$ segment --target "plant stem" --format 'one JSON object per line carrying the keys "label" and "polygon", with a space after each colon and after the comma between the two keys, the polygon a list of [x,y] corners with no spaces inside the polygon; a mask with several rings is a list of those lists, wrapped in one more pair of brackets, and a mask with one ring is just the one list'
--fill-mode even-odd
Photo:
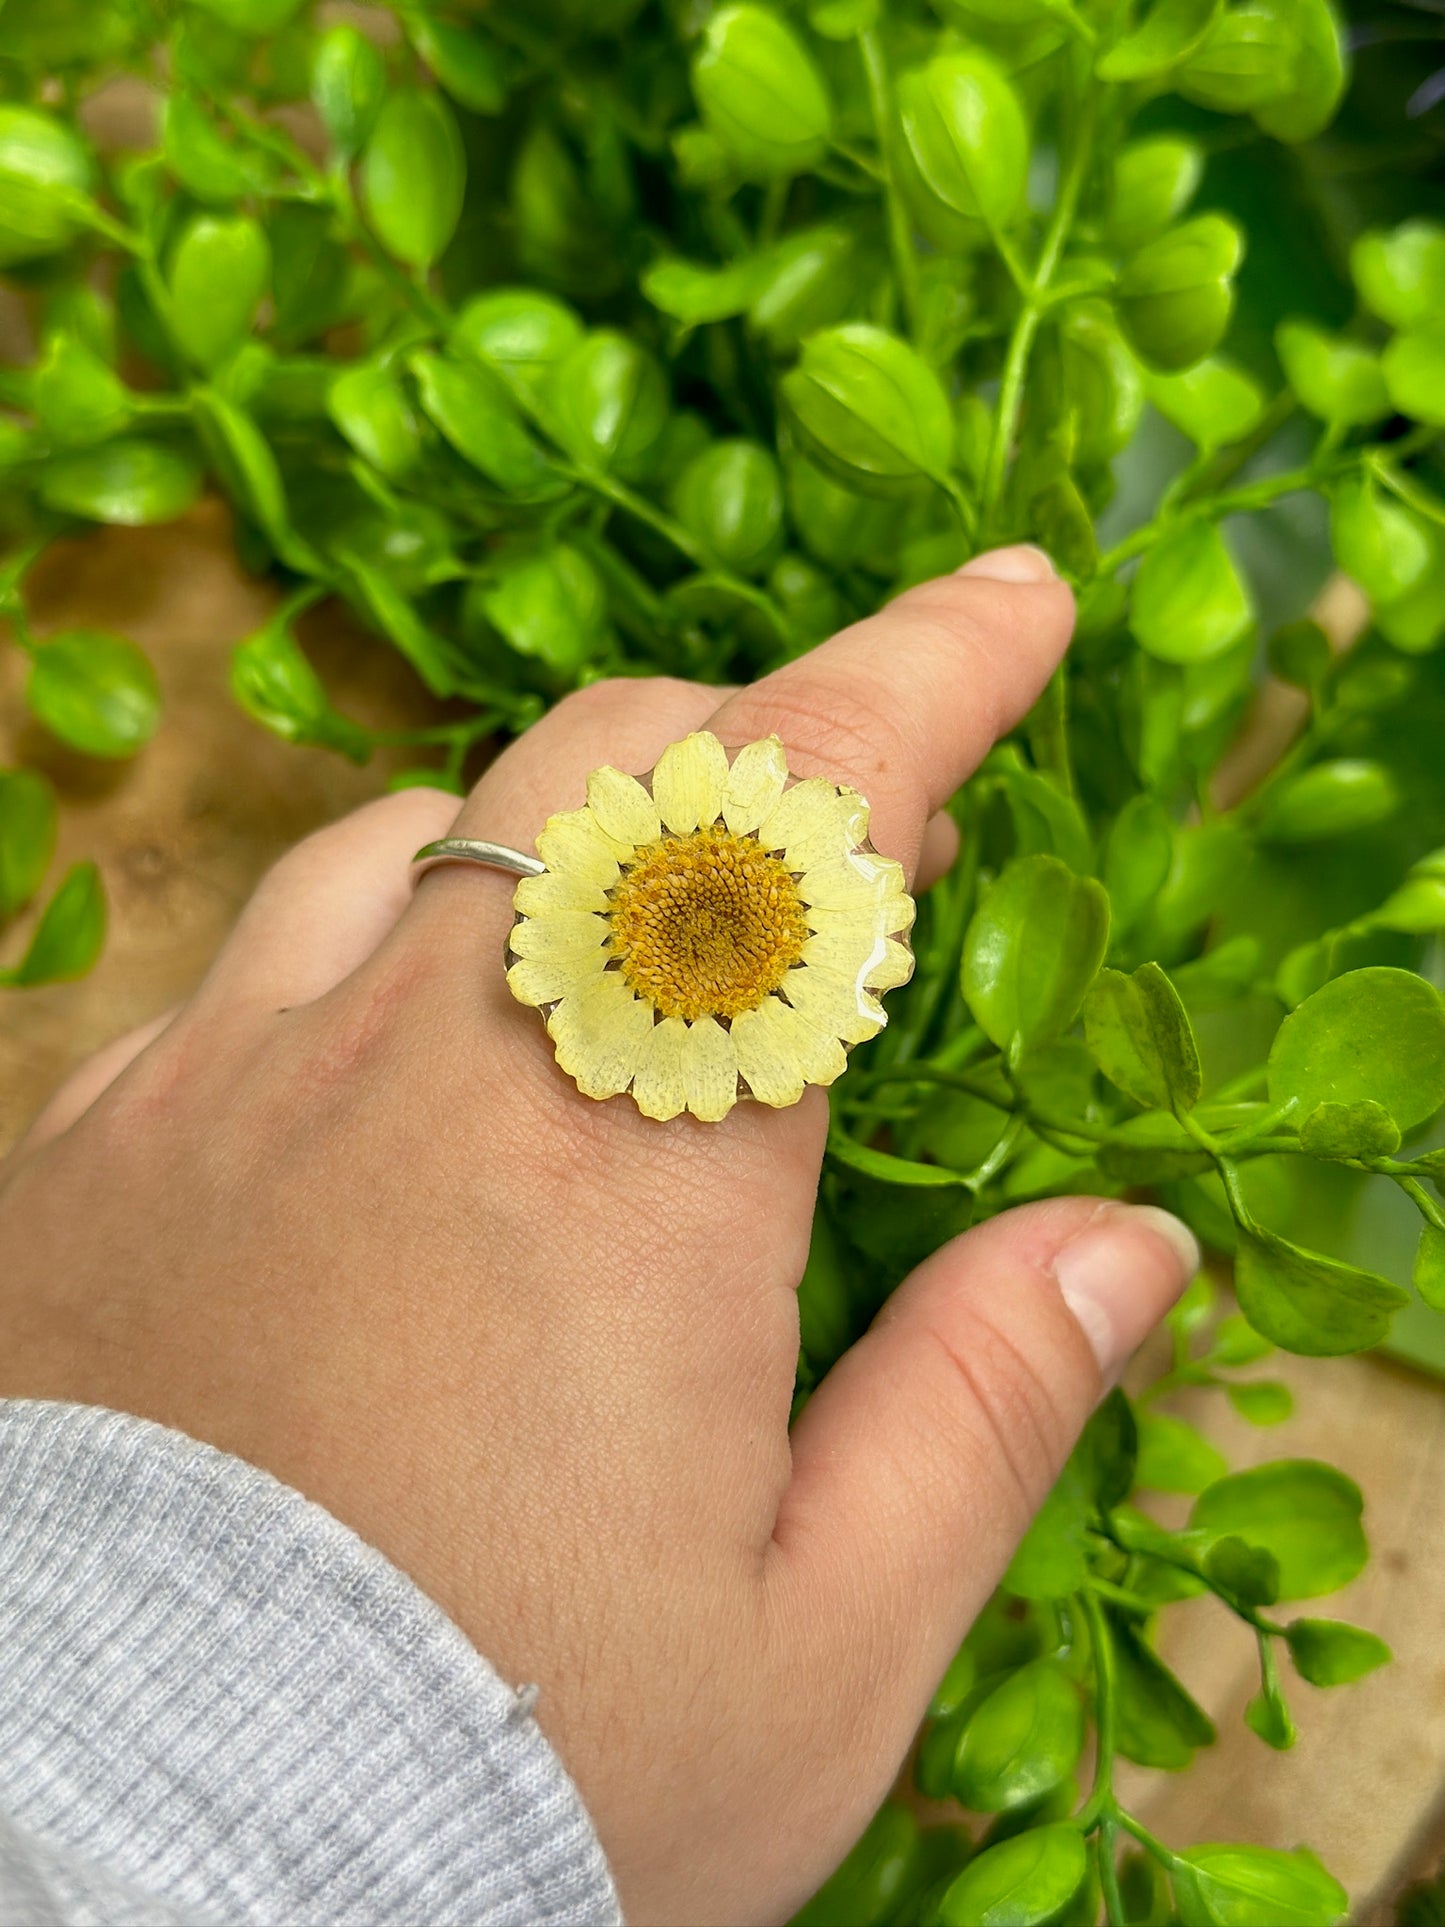
{"label": "plant stem", "polygon": [[918,257],[913,246],[910,221],[899,187],[893,159],[893,93],[881,37],[875,26],[859,34],[858,43],[867,83],[870,106],[879,152],[891,255],[909,338],[917,338],[921,306]]}
{"label": "plant stem", "polygon": [[1096,1760],[1094,1783],[1088,1800],[1078,1817],[1078,1825],[1087,1832],[1113,1804],[1112,1777],[1117,1741],[1116,1684],[1112,1635],[1099,1599],[1093,1590],[1086,1589],[1075,1595],[1077,1605],[1088,1627],[1095,1678]]}
{"label": "plant stem", "polygon": [[1315,489],[1359,459],[1353,451],[1318,468],[1312,463],[1235,488],[1190,500],[1186,506],[1154,518],[1110,549],[1099,560],[1097,573],[1102,576],[1112,574],[1126,562],[1152,548],[1171,529],[1187,521],[1205,518],[1216,521],[1226,515],[1261,508],[1288,494]]}
{"label": "plant stem", "polygon": [[1080,121],[1052,217],[1009,341],[1002,377],[993,434],[987,458],[979,514],[980,533],[985,540],[993,534],[1021,409],[1029,358],[1045,303],[1048,287],[1068,237],[1091,160],[1098,105],[1098,89],[1091,83],[1085,93]]}

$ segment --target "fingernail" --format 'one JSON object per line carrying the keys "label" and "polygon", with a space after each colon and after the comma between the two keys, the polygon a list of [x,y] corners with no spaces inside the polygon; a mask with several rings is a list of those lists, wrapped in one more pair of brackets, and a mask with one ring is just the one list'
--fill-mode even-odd
{"label": "fingernail", "polygon": [[1106,1384],[1112,1384],[1141,1341],[1181,1294],[1200,1266],[1200,1250],[1195,1237],[1179,1219],[1155,1206],[1111,1206],[1059,1250],[1053,1267],[1060,1293],[1091,1344]]}
{"label": "fingernail", "polygon": [[961,576],[975,577],[1020,584],[1039,584],[1057,578],[1057,572],[1048,554],[1040,547],[1030,544],[1022,544],[983,553],[973,558],[954,573]]}

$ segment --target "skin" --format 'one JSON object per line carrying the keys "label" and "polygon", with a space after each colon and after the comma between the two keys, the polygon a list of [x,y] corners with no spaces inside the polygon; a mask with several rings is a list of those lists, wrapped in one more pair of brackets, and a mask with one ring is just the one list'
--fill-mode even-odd
{"label": "skin", "polygon": [[798,1338],[796,1287],[805,1262],[828,1113],[821,1090],[781,1113],[744,1102],[721,1125],[643,1120],[629,1099],[589,1103],[558,1070],[538,1016],[509,997],[501,965],[513,884],[502,874],[443,867],[413,888],[407,860],[423,841],[452,832],[528,846],[550,812],[580,805],[591,767],[651,768],[666,743],[705,725],[731,746],[777,731],[795,769],[853,783],[873,803],[873,842],[927,882],[951,859],[954,833],[940,806],[1036,696],[1068,643],[1073,602],[1037,551],[1014,550],[922,587],[759,683],[730,693],[669,680],[602,683],[567,699],[492,765],[467,801],[415,789],[375,803],[300,844],[266,878],[192,1001],[89,1063],[57,1094],[0,1174],[0,1394],[89,1402],[144,1415],[239,1455],[317,1500],[414,1579],[510,1681],[540,1683],[539,1721],[582,1791],[632,1923],[782,1921],[839,1861],[890,1787],[930,1694],[1113,1372],[1187,1282],[1188,1238],[1160,1213],[1076,1198],[1026,1206],[953,1240],[912,1274],[787,1430]]}

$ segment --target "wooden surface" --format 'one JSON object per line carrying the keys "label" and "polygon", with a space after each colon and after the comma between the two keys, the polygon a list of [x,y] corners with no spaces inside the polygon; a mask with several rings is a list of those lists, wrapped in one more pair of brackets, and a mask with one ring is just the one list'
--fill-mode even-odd
{"label": "wooden surface", "polygon": [[[167,715],[158,739],[132,764],[103,767],[49,747],[23,717],[20,652],[0,646],[0,760],[39,762],[60,786],[64,806],[62,858],[97,856],[111,904],[111,940],[96,972],[76,985],[0,994],[0,1151],[70,1067],[101,1043],[171,1005],[194,986],[261,872],[293,841],[378,792],[400,752],[359,771],[328,752],[296,749],[273,740],[236,710],[226,691],[228,647],[262,621],[276,597],[236,568],[223,510],[209,502],[171,530],[99,531],[52,554],[32,586],[36,628],[109,627],[140,641],[158,665]],[[1296,1683],[1291,1694],[1302,1736],[1293,1754],[1273,1755],[1243,1727],[1239,1714],[1256,1687],[1254,1652],[1223,1611],[1202,1600],[1170,1610],[1166,1652],[1221,1727],[1221,1744],[1184,1777],[1130,1772],[1124,1785],[1138,1812],[1174,1845],[1215,1838],[1314,1844],[1355,1897],[1357,1921],[1388,1923],[1388,1896],[1445,1852],[1445,1642],[1441,1639],[1445,1568],[1445,1397],[1438,1383],[1379,1360],[1291,1361],[1261,1369],[1294,1382],[1299,1412],[1287,1425],[1262,1433],[1243,1424],[1217,1399],[1194,1410],[1238,1466],[1277,1456],[1322,1456],[1340,1464],[1363,1485],[1375,1560],[1349,1592],[1309,1609],[1370,1625],[1393,1643],[1399,1663],[1355,1686],[1324,1692]],[[336,612],[320,612],[304,633],[337,704],[367,723],[403,726],[431,715],[399,660]],[[6,961],[24,942],[20,926],[1,939]]]}

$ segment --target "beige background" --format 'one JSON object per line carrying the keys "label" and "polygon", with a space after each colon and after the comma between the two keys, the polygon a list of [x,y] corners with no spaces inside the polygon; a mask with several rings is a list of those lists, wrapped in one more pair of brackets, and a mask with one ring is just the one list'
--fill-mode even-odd
{"label": "beige background", "polygon": [[[78,984],[0,995],[0,1150],[65,1073],[92,1048],[172,1004],[195,984],[262,870],[296,839],[381,790],[388,770],[416,758],[394,751],[360,771],[328,752],[298,749],[275,741],[237,711],[226,690],[229,645],[257,627],[277,597],[237,569],[222,508],[210,501],[167,530],[102,530],[55,548],[29,587],[37,631],[80,625],[112,628],[137,640],[157,664],[167,705],[158,738],[135,762],[106,768],[62,752],[24,720],[21,653],[0,643],[0,761],[42,765],[63,794],[62,862],[86,854],[99,859],[111,907],[111,937],[97,970]],[[1243,1728],[1239,1717],[1256,1684],[1252,1645],[1219,1608],[1193,1601],[1168,1614],[1168,1654],[1221,1727],[1221,1744],[1184,1777],[1128,1772],[1127,1796],[1152,1827],[1177,1846],[1215,1838],[1313,1844],[1356,1897],[1359,1921],[1389,1921],[1388,1895],[1445,1853],[1445,1644],[1441,1638],[1445,1559],[1439,1494],[1445,1487],[1445,1400],[1438,1383],[1376,1360],[1288,1361],[1259,1369],[1294,1382],[1300,1410],[1284,1428],[1258,1433],[1213,1401],[1207,1425],[1238,1465],[1284,1455],[1328,1457],[1361,1481],[1376,1558],[1356,1586],[1316,1610],[1375,1627],[1395,1645],[1399,1663],[1356,1686],[1324,1693],[1298,1683],[1291,1694],[1302,1737],[1293,1754],[1274,1755]],[[435,717],[399,659],[335,609],[318,610],[302,631],[337,705],[367,723],[403,726]],[[0,937],[0,961],[20,954],[23,922]]]}

